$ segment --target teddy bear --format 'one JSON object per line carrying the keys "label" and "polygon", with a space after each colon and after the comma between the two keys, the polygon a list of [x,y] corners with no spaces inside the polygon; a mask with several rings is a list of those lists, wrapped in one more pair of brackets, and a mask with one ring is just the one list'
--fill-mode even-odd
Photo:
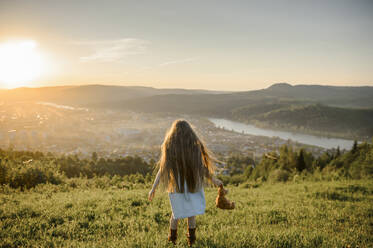
{"label": "teddy bear", "polygon": [[224,189],[222,184],[221,186],[220,184],[218,191],[218,195],[216,198],[216,207],[220,208],[221,209],[226,209],[230,210],[235,208],[235,203],[228,200],[225,196],[228,192],[228,190]]}

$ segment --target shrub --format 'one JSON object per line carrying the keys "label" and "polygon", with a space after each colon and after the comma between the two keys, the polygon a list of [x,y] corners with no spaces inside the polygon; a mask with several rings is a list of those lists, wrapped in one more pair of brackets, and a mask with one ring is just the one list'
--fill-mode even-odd
{"label": "shrub", "polygon": [[274,182],[287,182],[290,177],[290,173],[288,171],[281,169],[277,169],[273,171],[272,171],[269,176],[269,181]]}

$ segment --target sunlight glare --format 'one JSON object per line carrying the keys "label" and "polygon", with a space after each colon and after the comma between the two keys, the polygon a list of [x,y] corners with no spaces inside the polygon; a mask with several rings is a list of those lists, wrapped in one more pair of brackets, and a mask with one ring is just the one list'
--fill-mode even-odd
{"label": "sunlight glare", "polygon": [[23,41],[14,41],[10,42],[0,43],[0,88],[13,88],[23,86],[37,77],[43,72],[44,66],[43,59],[40,53],[37,49],[37,43],[32,40],[25,40]]}

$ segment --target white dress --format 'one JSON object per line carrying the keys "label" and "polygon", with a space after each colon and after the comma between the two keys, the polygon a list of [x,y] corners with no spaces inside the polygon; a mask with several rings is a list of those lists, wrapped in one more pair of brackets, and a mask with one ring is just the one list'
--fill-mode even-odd
{"label": "white dress", "polygon": [[185,187],[184,193],[169,193],[169,197],[172,210],[173,218],[178,219],[190,217],[198,215],[204,214],[206,206],[205,196],[204,192],[204,188],[202,186],[200,191],[193,193],[188,192],[187,185],[185,181]]}

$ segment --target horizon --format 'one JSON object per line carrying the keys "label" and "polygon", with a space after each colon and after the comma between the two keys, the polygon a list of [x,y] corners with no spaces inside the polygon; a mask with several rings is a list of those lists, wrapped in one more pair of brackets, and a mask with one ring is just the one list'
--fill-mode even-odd
{"label": "horizon", "polygon": [[57,87],[72,87],[95,86],[119,87],[125,87],[132,88],[130,87],[150,88],[164,90],[183,90],[200,91],[223,92],[244,92],[251,91],[264,90],[269,88],[275,85],[286,84],[292,87],[299,86],[313,86],[336,87],[373,87],[373,83],[372,85],[326,85],[310,83],[311,84],[293,84],[286,82],[272,82],[274,83],[269,83],[267,87],[260,88],[254,89],[232,90],[204,89],[206,88],[187,88],[165,87],[158,87],[142,85],[136,85],[130,84],[126,85],[120,84],[102,84],[98,83],[90,84],[89,83],[85,84],[64,84],[52,85],[30,86],[23,86],[12,88],[4,88],[0,87],[0,90],[7,90],[28,89],[48,88]]}
{"label": "horizon", "polygon": [[[89,1],[66,1],[54,3],[39,0],[31,1],[1,1],[0,6],[0,29],[7,31],[0,33],[0,88],[39,87],[94,84],[128,86],[137,85],[145,87],[229,91],[243,91],[267,88],[274,82],[289,82],[293,85],[300,84],[311,84],[337,86],[372,86],[373,34],[369,28],[373,23],[373,3],[365,0],[353,1],[337,1],[333,0],[307,2],[273,1],[200,1],[177,2],[168,0],[136,2],[126,1]],[[69,16],[61,14],[68,12]]]}

